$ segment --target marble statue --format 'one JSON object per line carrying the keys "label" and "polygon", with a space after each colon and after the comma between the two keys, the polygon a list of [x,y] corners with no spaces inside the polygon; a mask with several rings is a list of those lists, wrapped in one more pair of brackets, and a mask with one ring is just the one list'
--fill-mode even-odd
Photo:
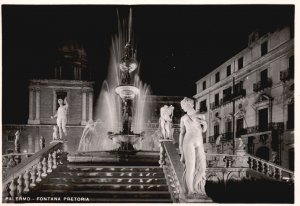
{"label": "marble statue", "polygon": [[56,116],[57,120],[57,124],[59,131],[59,138],[62,139],[63,139],[63,132],[67,137],[66,123],[67,125],[67,116],[68,104],[66,99],[65,97],[64,102],[62,99],[58,99],[59,108],[54,116],[51,116],[51,119],[55,118]]}
{"label": "marble statue", "polygon": [[160,113],[159,124],[163,139],[171,139],[172,137],[172,120],[174,107],[172,105],[170,106],[164,105],[164,106],[160,108]]}
{"label": "marble statue", "polygon": [[236,141],[236,150],[244,150],[245,148],[245,144],[243,142],[242,138],[237,138]]}
{"label": "marble statue", "polygon": [[40,149],[42,150],[45,146],[45,139],[42,135],[40,138]]}
{"label": "marble statue", "polygon": [[14,141],[15,151],[16,153],[20,153],[21,152],[20,149],[20,132],[18,129],[15,134],[15,143]]}
{"label": "marble statue", "polygon": [[53,126],[53,141],[55,141],[59,140],[58,133],[58,128],[55,124],[55,126]]}
{"label": "marble statue", "polygon": [[206,158],[204,150],[202,133],[207,130],[207,123],[205,120],[205,116],[196,112],[193,107],[194,103],[193,100],[185,97],[181,102],[181,106],[184,111],[187,112],[180,120],[180,126],[179,147],[181,155],[181,162],[183,162],[185,166],[185,171],[183,176],[186,190],[189,195],[206,195],[205,189],[206,177]]}

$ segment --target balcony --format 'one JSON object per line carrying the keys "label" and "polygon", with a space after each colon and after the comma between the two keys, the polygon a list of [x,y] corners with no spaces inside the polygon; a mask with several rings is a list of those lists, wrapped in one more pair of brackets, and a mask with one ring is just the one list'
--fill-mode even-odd
{"label": "balcony", "polygon": [[261,81],[260,81],[254,84],[253,85],[253,91],[256,92],[260,91],[264,89],[272,86],[272,80],[269,78],[266,79]]}
{"label": "balcony", "polygon": [[290,68],[284,71],[280,71],[280,80],[284,82],[294,78],[294,70]]}
{"label": "balcony", "polygon": [[252,134],[266,132],[274,130],[276,130],[280,132],[282,132],[284,130],[284,126],[283,122],[271,122],[273,123],[269,123],[264,127],[260,125],[257,125],[252,127],[248,127],[242,130],[246,130],[244,131],[239,135]]}
{"label": "balcony", "polygon": [[240,89],[235,91],[234,92],[232,95],[232,100],[235,100],[246,96],[246,90],[244,89]]}
{"label": "balcony", "polygon": [[210,107],[212,110],[216,109],[221,106],[220,102],[214,102],[210,104]]}

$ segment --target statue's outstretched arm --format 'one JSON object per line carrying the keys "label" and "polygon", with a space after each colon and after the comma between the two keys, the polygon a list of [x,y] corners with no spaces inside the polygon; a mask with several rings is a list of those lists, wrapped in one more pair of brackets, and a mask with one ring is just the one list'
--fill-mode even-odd
{"label": "statue's outstretched arm", "polygon": [[67,97],[65,97],[64,102],[65,106],[68,107],[69,106],[67,101]]}

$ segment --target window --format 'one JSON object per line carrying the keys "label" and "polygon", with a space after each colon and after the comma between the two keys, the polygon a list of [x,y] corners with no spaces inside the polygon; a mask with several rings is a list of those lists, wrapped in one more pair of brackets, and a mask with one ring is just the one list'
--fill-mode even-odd
{"label": "window", "polygon": [[264,82],[265,84],[267,82],[268,76],[268,70],[266,69],[262,71],[261,70],[260,75],[262,83]]}
{"label": "window", "polygon": [[239,70],[243,68],[243,57],[242,57],[238,59],[238,68]]}
{"label": "window", "polygon": [[202,86],[204,91],[206,88],[206,81],[203,81]]}
{"label": "window", "polygon": [[216,106],[219,105],[219,93],[215,94],[215,104]]}
{"label": "window", "polygon": [[266,41],[262,43],[261,46],[261,56],[265,56],[263,55],[267,54],[268,50],[268,42]]}
{"label": "window", "polygon": [[7,149],[7,154],[10,154],[14,152],[14,150],[12,149]]}
{"label": "window", "polygon": [[14,142],[14,137],[16,136],[12,135],[8,135],[7,140],[9,142]]}
{"label": "window", "polygon": [[237,137],[238,137],[243,134],[243,127],[244,129],[243,120],[244,122],[243,118],[240,118],[236,120],[236,127]]}
{"label": "window", "polygon": [[232,131],[232,121],[227,121],[225,124],[225,130],[227,133]]}
{"label": "window", "polygon": [[217,125],[214,125],[214,138],[216,141],[216,139],[219,135],[219,124],[215,124]]}
{"label": "window", "polygon": [[[60,99],[64,100],[67,95],[67,92],[63,91],[58,91],[56,92],[57,100]],[[59,106],[58,102],[57,101],[56,108],[57,110]]]}
{"label": "window", "polygon": [[268,131],[268,108],[266,108],[258,110],[258,115],[259,131]]}
{"label": "window", "polygon": [[230,87],[224,90],[223,91],[223,101],[229,100],[231,95],[232,89],[232,87]]}
{"label": "window", "polygon": [[231,75],[231,65],[228,65],[227,68],[227,77]]}
{"label": "window", "polygon": [[207,111],[206,100],[204,100],[200,102],[200,112],[206,112]]}
{"label": "window", "polygon": [[220,80],[220,73],[218,71],[215,75],[215,83],[219,82]]}
{"label": "window", "polygon": [[288,116],[287,125],[287,129],[294,129],[294,104],[288,104]]}
{"label": "window", "polygon": [[233,90],[234,93],[237,94],[241,92],[243,88],[243,81],[240,81],[240,82],[234,85]]}

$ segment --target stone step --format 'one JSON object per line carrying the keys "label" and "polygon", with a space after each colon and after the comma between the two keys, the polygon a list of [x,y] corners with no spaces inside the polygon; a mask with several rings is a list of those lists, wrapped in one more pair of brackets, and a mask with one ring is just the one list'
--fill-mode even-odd
{"label": "stone step", "polygon": [[105,191],[129,191],[127,190],[134,191],[168,191],[168,186],[165,184],[101,184],[97,183],[81,184],[73,184],[67,183],[63,184],[59,183],[51,184],[53,183],[46,183],[41,185],[38,189],[39,190],[63,190],[72,191],[91,190],[95,190],[100,191],[98,190]]}
{"label": "stone step", "polygon": [[133,166],[127,167],[121,166],[117,167],[105,166],[107,167],[101,166],[102,167],[96,166],[88,166],[78,167],[68,166],[68,171],[80,171],[91,172],[95,171],[108,172],[163,172],[163,169],[159,167],[147,167]]}
{"label": "stone step", "polygon": [[151,178],[141,177],[135,178],[127,177],[119,178],[95,177],[75,178],[70,177],[68,178],[55,177],[51,177],[44,181],[47,181],[45,182],[58,183],[74,183],[72,184],[78,183],[76,184],[85,183],[92,183],[111,184],[151,184],[149,185],[158,184],[166,184],[166,179],[164,178]]}
{"label": "stone step", "polygon": [[141,177],[152,178],[161,178],[165,177],[163,172],[116,172],[112,171],[108,172],[97,171],[93,172],[75,172],[77,171],[71,172],[57,171],[52,175],[62,178],[71,177],[75,178],[76,177],[80,178],[91,177],[97,177],[116,178],[121,178],[126,177],[137,178]]}

